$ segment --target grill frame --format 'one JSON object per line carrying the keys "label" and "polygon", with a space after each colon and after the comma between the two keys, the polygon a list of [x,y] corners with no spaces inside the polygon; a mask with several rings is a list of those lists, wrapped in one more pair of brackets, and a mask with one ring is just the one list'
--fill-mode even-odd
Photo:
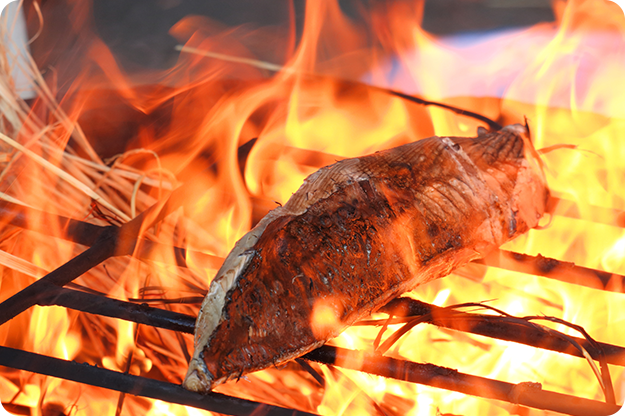
{"label": "grill frame", "polygon": [[[138,225],[145,220],[153,223],[165,217],[167,211],[177,208],[171,197],[164,210],[154,214],[150,209],[125,225],[103,227],[64,217],[52,218],[67,225],[69,240],[90,246],[87,250],[0,304],[0,324],[3,324],[32,306],[61,306],[84,312],[121,319],[184,333],[194,333],[195,317],[149,306],[144,302],[127,302],[76,289],[87,289],[70,283],[87,270],[114,256],[138,253],[140,258],[148,259],[152,242],[139,238]],[[521,383],[515,384],[474,376],[431,364],[422,364],[328,346],[324,346],[302,357],[306,360],[340,367],[354,361],[367,363],[365,367],[353,369],[383,376],[531,407],[582,416],[614,414],[619,408],[609,396],[606,403],[543,390],[538,383]],[[311,415],[305,412],[214,393],[203,395],[187,391],[178,385],[64,360],[0,346],[0,365],[101,387],[139,396],[148,397],[222,413],[237,415],[268,414],[273,415],[294,414]],[[450,309],[402,298],[412,317],[430,315],[424,322],[439,326],[487,336],[578,356],[584,356],[580,351],[570,347],[570,342],[530,327],[521,328],[499,316],[463,313],[464,318],[477,322],[470,329],[445,317],[444,311]],[[500,250],[476,263],[482,266],[536,273],[552,278],[619,292],[625,277],[537,256],[529,256]],[[603,343],[594,344],[587,339],[574,338],[595,360],[625,367],[625,348]],[[6,202],[0,209],[5,214],[11,214],[12,224],[19,227],[28,227],[20,207]],[[359,356],[358,360],[336,360],[340,357]],[[173,248],[181,252],[175,259],[184,259],[185,249]],[[193,298],[186,301],[199,302],[202,298]],[[567,273],[573,275],[575,279],[567,278]],[[186,266],[183,260],[177,266]],[[72,284],[74,289],[63,287]]]}

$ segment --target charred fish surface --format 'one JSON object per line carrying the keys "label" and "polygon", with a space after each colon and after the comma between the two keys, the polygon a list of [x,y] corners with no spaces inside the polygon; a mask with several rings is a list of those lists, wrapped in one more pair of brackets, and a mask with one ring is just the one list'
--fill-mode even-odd
{"label": "charred fish surface", "polygon": [[359,158],[343,160],[313,173],[284,206],[274,209],[235,245],[212,282],[197,318],[193,356],[183,385],[189,390],[207,392],[224,381],[298,357],[321,345],[393,298],[424,283],[447,275],[457,268],[536,226],[545,209],[548,191],[538,157],[523,126],[513,125],[493,133],[484,133],[475,138],[433,137]]}

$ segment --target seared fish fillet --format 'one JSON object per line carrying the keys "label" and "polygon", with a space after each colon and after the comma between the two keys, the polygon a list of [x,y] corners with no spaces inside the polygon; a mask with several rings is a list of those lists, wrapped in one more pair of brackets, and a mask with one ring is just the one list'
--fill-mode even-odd
{"label": "seared fish fillet", "polygon": [[524,127],[514,124],[494,133],[483,133],[476,138],[434,137],[362,157],[344,160],[313,173],[285,205],[270,212],[236,244],[212,282],[197,318],[193,356],[183,386],[189,390],[205,392],[230,379],[296,358],[314,349],[395,297],[433,279],[442,277],[535,226],[543,214],[549,193],[537,154],[530,142]]}

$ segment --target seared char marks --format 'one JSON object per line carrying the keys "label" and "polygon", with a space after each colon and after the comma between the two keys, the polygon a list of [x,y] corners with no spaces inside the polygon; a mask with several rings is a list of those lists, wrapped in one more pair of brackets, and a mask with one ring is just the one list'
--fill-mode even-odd
{"label": "seared char marks", "polygon": [[[439,277],[536,225],[538,215],[542,214],[547,194],[542,174],[529,168],[518,126],[475,138],[432,138],[360,158],[342,161],[313,173],[284,206],[271,213],[237,245],[211,285],[221,284],[230,270],[239,270],[220,303],[218,322],[213,317],[217,310],[204,303],[196,327],[215,328],[208,333],[196,336],[196,351],[185,382],[187,388],[203,392],[228,379],[297,357],[316,347],[396,296],[420,284]],[[318,325],[318,318],[324,312],[335,320],[327,325]]]}

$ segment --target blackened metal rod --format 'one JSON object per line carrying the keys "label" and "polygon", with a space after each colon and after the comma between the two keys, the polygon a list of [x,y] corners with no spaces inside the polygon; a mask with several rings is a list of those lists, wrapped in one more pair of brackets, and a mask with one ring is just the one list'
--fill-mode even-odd
{"label": "blackened metal rod", "polygon": [[[0,218],[7,223],[23,229],[30,229],[28,218],[30,214],[38,218],[38,223],[51,224],[55,224],[55,230],[60,229],[64,231],[59,237],[85,246],[90,246],[94,244],[98,236],[103,232],[106,227],[74,219],[60,215],[53,214],[32,208],[23,206],[6,201],[0,202]],[[50,233],[50,228],[41,227],[37,232],[44,233]]]}
{"label": "blackened metal rod", "polygon": [[[415,383],[422,384],[484,398],[500,400],[529,407],[553,411],[576,416],[599,416],[615,414],[619,410],[619,406],[588,399],[543,390],[538,383],[523,383],[515,384],[462,373],[455,370],[430,364],[421,364],[367,353],[328,346],[324,346],[305,355],[304,359]],[[0,365],[55,377],[144,397],[152,398],[226,414],[237,415],[250,415],[257,411],[273,415],[310,415],[310,413],[301,412],[213,393],[202,395],[185,390],[179,385],[113,371],[85,364],[67,361],[6,347],[0,346]]]}
{"label": "blackened metal rod", "polygon": [[[0,326],[37,303],[46,296],[44,289],[53,285],[61,287],[69,283],[84,273],[108,259],[114,256],[129,255],[135,253],[135,248],[140,253],[143,244],[148,242],[140,238],[144,230],[156,221],[155,216],[159,217],[166,214],[160,209],[160,204],[155,204],[146,211],[120,227],[110,226],[106,227],[102,230],[89,248],[50,273],[20,291],[4,301],[0,305]],[[184,192],[178,188],[180,192]]]}
{"label": "blackened metal rod", "polygon": [[51,286],[62,286],[70,282],[89,270],[96,265],[113,256],[116,250],[118,234],[114,229],[108,228],[102,232],[94,244],[86,250],[66,263],[7,299],[0,304],[0,326],[24,311],[34,305],[41,299],[46,296],[45,289],[49,290]]}
{"label": "blackened metal rod", "polygon": [[625,293],[625,276],[576,265],[570,262],[566,262],[546,257],[540,255],[534,256],[502,250],[495,250],[484,258],[479,260],[475,260],[474,263],[481,264],[489,267],[493,267],[544,277],[587,287],[619,293]]}
{"label": "blackened metal rod", "polygon": [[82,364],[6,347],[0,345],[0,365],[81,383],[143,397],[156,399],[224,414],[242,416],[261,415],[290,416],[294,415],[309,416],[313,414],[238,398],[216,393],[211,393],[204,395],[188,391],[179,385],[114,371],[86,364]]}
{"label": "blackened metal rod", "polygon": [[[398,316],[418,317],[431,314],[432,319],[426,323],[441,327],[507,341],[514,342],[534,347],[584,358],[582,353],[566,340],[531,326],[523,325],[501,316],[488,315],[462,312],[455,310],[451,313],[447,309],[409,298],[397,298],[379,310]],[[625,348],[606,343],[596,342],[608,364],[625,366]],[[570,336],[569,338],[581,345],[594,359],[598,360],[599,356],[594,345],[584,338]]]}
{"label": "blackened metal rod", "polygon": [[[545,277],[556,280],[592,288],[620,293],[625,293],[625,276],[585,267],[539,255],[533,256],[502,250],[495,250],[484,258],[473,262],[481,265]],[[153,253],[171,251],[176,265],[180,267],[187,267],[186,258],[188,253],[203,264],[209,264],[216,269],[223,263],[223,258],[182,248],[142,239],[133,255],[139,259],[146,260],[159,261]],[[96,225],[78,220],[30,209],[29,210],[59,224],[67,232],[60,237],[82,245],[91,246],[106,227]],[[7,218],[9,223],[22,228],[28,228],[27,216],[22,212],[25,208],[19,205],[3,202],[0,206],[0,217]],[[37,232],[46,232],[45,228]]]}
{"label": "blackened metal rod", "polygon": [[[4,218],[9,224],[26,229],[31,229],[27,220],[29,214],[44,218],[46,223],[53,223],[64,232],[57,237],[89,247],[93,245],[99,236],[107,227],[59,215],[52,214],[32,208],[28,208],[2,200],[0,207],[0,218]],[[138,249],[132,254],[137,258],[144,260],[159,261],[154,252],[172,252],[174,261],[178,267],[187,267],[186,260],[188,253],[203,264],[209,264],[216,268],[220,266],[223,260],[219,257],[195,251],[190,251],[184,248],[164,244],[144,239],[132,242]],[[32,230],[44,234],[51,231],[47,228]]]}
{"label": "blackened metal rod", "polygon": [[162,309],[150,307],[144,303],[140,304],[122,301],[102,296],[75,290],[51,286],[45,289],[47,295],[38,301],[38,305],[45,306],[56,305],[79,311],[125,320],[180,332],[193,334],[195,325],[195,317],[184,314]]}
{"label": "blackened metal rod", "polygon": [[577,219],[585,220],[596,223],[601,223],[616,227],[625,228],[625,211],[617,209],[609,208],[588,204],[584,206],[584,215],[580,212],[579,205],[574,201],[564,198],[552,194],[548,201],[546,211],[551,212],[555,215]]}
{"label": "blackened metal rod", "polygon": [[422,364],[400,360],[363,352],[328,346],[323,346],[307,354],[302,358],[325,364],[329,364],[390,378],[421,384],[484,398],[499,400],[534,408],[558,412],[575,416],[604,416],[613,415],[619,410],[620,406],[607,404],[602,402],[544,390],[543,391],[539,383],[523,383],[515,384],[461,373],[456,370],[429,364]]}
{"label": "blackened metal rod", "polygon": [[[414,317],[432,314],[433,319],[430,324],[460,331],[523,344],[534,347],[567,354],[579,357],[584,356],[567,341],[529,326],[523,326],[507,320],[503,317],[454,311],[454,319],[447,319],[444,309],[433,305],[407,298],[398,298],[381,311],[390,312],[397,316],[401,315]],[[43,306],[56,305],[89,313],[107,316],[190,334],[194,332],[195,318],[191,316],[135,303],[126,302],[75,290],[49,288],[48,296],[39,300],[38,304]],[[625,366],[625,348],[605,343],[597,342],[603,353],[607,363],[616,365]],[[583,347],[596,359],[595,348],[584,338],[570,337]]]}

